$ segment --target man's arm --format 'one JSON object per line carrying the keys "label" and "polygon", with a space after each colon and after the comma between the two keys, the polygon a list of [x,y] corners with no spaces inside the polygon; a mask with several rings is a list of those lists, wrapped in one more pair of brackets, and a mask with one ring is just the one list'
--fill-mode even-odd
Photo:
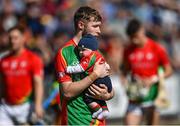
{"label": "man's arm", "polygon": [[168,78],[171,74],[172,75],[173,72],[169,57],[168,58],[168,54],[166,50],[163,46],[159,45],[160,46],[156,46],[158,47],[157,50],[159,55],[158,56],[158,57],[160,61],[160,65],[163,66],[164,70],[164,78]]}
{"label": "man's arm", "polygon": [[172,75],[173,71],[173,70],[170,64],[168,64],[164,66],[164,78],[167,78]]}
{"label": "man's arm", "polygon": [[44,92],[43,87],[43,77],[38,75],[34,75],[33,80],[34,78],[34,82],[35,96],[35,110],[36,114],[40,119],[43,115],[43,110],[42,106],[43,98],[43,90]]}
{"label": "man's arm", "polygon": [[[93,71],[90,75],[79,81],[75,82],[67,81],[69,82],[63,82],[62,85],[62,89],[64,93],[64,96],[69,99],[70,98],[74,97],[81,93],[82,92],[87,88],[98,78],[104,77],[108,75],[109,75],[109,69],[107,69],[105,64],[99,64],[100,60],[98,60],[94,67]],[[107,89],[106,90],[107,92]]]}
{"label": "man's arm", "polygon": [[[141,80],[142,84],[144,84],[144,86],[149,87],[147,88],[152,87],[150,86],[156,82],[161,80],[159,80],[160,78],[161,77],[157,77],[157,79],[151,78],[147,77],[149,78],[145,78],[143,79],[141,78],[140,82]],[[173,71],[171,65],[169,64],[167,64],[163,66],[164,70],[163,78],[167,78],[172,75]]]}

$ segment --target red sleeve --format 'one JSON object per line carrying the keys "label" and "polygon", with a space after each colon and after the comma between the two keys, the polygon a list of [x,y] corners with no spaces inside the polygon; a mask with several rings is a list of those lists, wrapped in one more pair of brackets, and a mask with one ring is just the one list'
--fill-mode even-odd
{"label": "red sleeve", "polygon": [[42,60],[39,56],[36,55],[35,54],[31,60],[32,64],[31,70],[33,75],[43,76],[44,72],[44,67],[43,69],[44,66]]}
{"label": "red sleeve", "polygon": [[100,63],[104,63],[105,62],[105,58],[103,56],[99,51],[95,51],[96,59],[96,63],[101,57],[101,59]]}
{"label": "red sleeve", "polygon": [[83,57],[80,62],[81,67],[84,69],[85,72],[88,68],[89,64],[89,63],[91,59],[91,56],[87,56],[89,57]]}
{"label": "red sleeve", "polygon": [[97,51],[93,51],[95,52],[92,52],[90,56],[86,57],[83,57],[81,60],[80,66],[81,65],[85,71],[90,67],[93,65],[91,64],[90,63],[94,56],[96,58],[94,63],[97,62],[101,57],[101,59],[100,63],[104,63],[105,61],[104,57]]}
{"label": "red sleeve", "polygon": [[164,47],[159,44],[157,46],[158,51],[157,49],[158,53],[159,59],[160,64],[164,66],[168,64],[170,64],[170,59],[169,61],[168,55]]}
{"label": "red sleeve", "polygon": [[62,56],[62,52],[63,51],[59,50],[55,58],[55,64],[56,76],[59,83],[65,82],[68,81],[72,81],[70,74],[67,74],[66,71],[67,66],[66,61],[64,58],[63,54]]}

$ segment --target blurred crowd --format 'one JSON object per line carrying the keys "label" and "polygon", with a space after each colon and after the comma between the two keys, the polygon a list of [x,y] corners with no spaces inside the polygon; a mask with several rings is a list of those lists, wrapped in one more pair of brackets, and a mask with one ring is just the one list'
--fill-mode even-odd
{"label": "blurred crowd", "polygon": [[111,67],[112,73],[121,74],[120,67],[122,65],[123,49],[128,42],[127,36],[125,34],[125,28],[127,23],[131,18],[135,17],[143,22],[146,28],[148,36],[156,40],[164,45],[168,51],[174,70],[177,74],[180,74],[180,21],[180,0],[112,0],[0,0],[0,54],[6,51],[9,47],[8,42],[7,30],[16,25],[19,24],[26,28],[26,43],[27,47],[36,52],[41,56],[44,62],[45,66],[45,89],[48,90],[50,86],[51,86],[55,79],[54,70],[54,56],[59,48],[67,41],[72,37],[74,31],[73,22],[73,17],[74,11],[78,8],[83,5],[87,5],[92,7],[96,9],[103,15],[103,20],[102,33],[100,40],[99,48],[106,58]]}

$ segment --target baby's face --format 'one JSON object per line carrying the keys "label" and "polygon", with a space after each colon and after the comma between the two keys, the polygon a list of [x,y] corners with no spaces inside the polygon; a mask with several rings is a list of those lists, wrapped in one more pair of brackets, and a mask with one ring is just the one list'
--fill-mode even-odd
{"label": "baby's face", "polygon": [[86,57],[90,55],[92,51],[91,49],[85,48],[81,48],[83,49],[79,51],[81,52],[79,52],[81,57]]}

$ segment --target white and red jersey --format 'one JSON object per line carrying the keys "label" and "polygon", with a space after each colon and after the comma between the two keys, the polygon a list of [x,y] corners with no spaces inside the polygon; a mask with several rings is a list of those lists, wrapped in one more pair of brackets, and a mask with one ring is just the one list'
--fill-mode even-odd
{"label": "white and red jersey", "polygon": [[0,60],[0,72],[3,78],[3,84],[5,88],[4,90],[5,94],[5,101],[10,104],[19,104],[24,102],[28,99],[32,92],[33,84],[33,76],[35,75],[42,76],[43,74],[43,65],[42,61],[37,55],[30,51],[26,49],[24,49],[22,53],[20,55],[16,56],[15,56],[12,54],[11,53]]}
{"label": "white and red jersey", "polygon": [[137,47],[134,45],[129,46],[125,51],[124,58],[124,59],[127,64],[133,75],[136,75],[143,78],[146,77],[150,77],[156,75],[157,75],[158,69],[158,68],[160,65],[164,66],[170,63],[168,57],[167,53],[163,47],[161,45],[154,41],[150,39],[149,38],[143,47]]}

